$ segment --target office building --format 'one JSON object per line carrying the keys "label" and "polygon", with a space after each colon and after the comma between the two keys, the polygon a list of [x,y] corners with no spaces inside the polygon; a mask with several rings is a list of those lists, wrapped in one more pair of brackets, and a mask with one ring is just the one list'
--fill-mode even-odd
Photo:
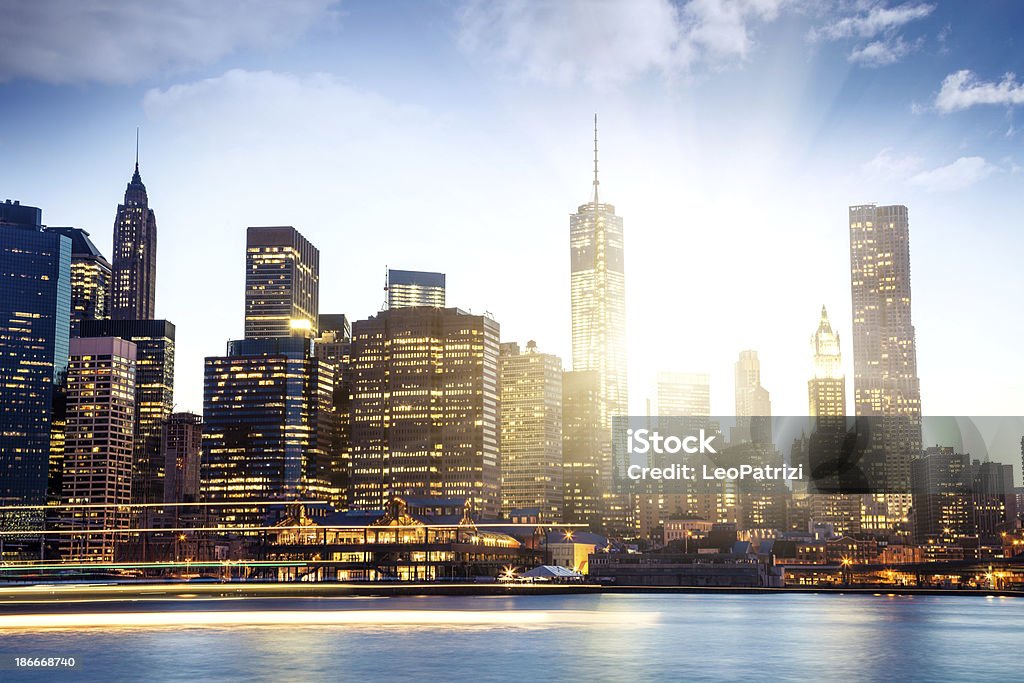
{"label": "office building", "polygon": [[126,189],[123,203],[118,206],[114,225],[111,300],[110,305],[111,317],[116,320],[147,320],[155,317],[157,232],[155,213],[149,208],[148,195],[139,172],[138,158],[136,158],[135,171]]}
{"label": "office building", "polygon": [[865,460],[866,473],[875,490],[887,492],[875,495],[871,509],[865,511],[863,523],[871,531],[891,531],[907,517],[910,505],[909,486],[911,461],[921,454],[921,396],[917,371],[916,342],[911,313],[911,282],[908,211],[906,206],[880,206],[869,204],[849,207],[854,369],[854,405],[856,415],[879,417],[880,429],[874,430],[873,452]]}
{"label": "office building", "polygon": [[731,442],[736,443],[751,442],[762,445],[772,444],[771,421],[771,405],[769,392],[761,385],[760,364],[756,350],[745,350],[740,352],[739,357],[734,365],[735,377],[734,389],[735,393],[735,414],[738,424],[731,434]]}
{"label": "office building", "polygon": [[596,371],[562,373],[562,401],[563,523],[585,524],[593,530],[604,527],[601,472],[605,444],[607,437],[601,423],[600,398],[600,376]]}
{"label": "office building", "polygon": [[[0,388],[0,504],[43,505],[47,499],[48,464],[51,451],[51,414],[55,407],[55,388],[62,384],[67,365],[71,293],[71,240],[62,235],[42,231],[40,209],[8,200],[0,205]],[[0,523],[3,528],[34,528],[42,524],[42,514],[5,515]]]}
{"label": "office building", "polygon": [[176,327],[167,320],[83,320],[81,326],[81,337],[116,337],[133,342],[136,348],[135,447],[132,493],[134,503],[159,503],[163,501],[164,485],[164,455],[162,441],[164,423],[171,414],[174,403],[173,394]]}
{"label": "office building", "polygon": [[601,202],[599,194],[597,131],[597,119],[595,115],[594,142],[593,196],[591,201],[580,206],[570,217],[571,308],[572,328],[572,371],[595,371],[598,376],[600,422],[602,431],[607,432],[601,458],[603,493],[609,493],[612,465],[611,432],[613,416],[628,416],[623,220],[616,214],[614,205]]}
{"label": "office building", "polygon": [[292,226],[273,227],[249,227],[247,231],[245,302],[245,339],[297,336],[311,339],[317,336],[319,290],[319,251]]}
{"label": "office building", "polygon": [[659,416],[674,417],[709,417],[711,413],[710,400],[710,378],[708,374],[700,373],[670,372],[660,371],[656,377],[656,391],[657,411]]}
{"label": "office building", "polygon": [[562,365],[560,357],[539,352],[535,341],[529,341],[523,353],[517,343],[505,343],[500,346],[501,410],[501,474],[502,510],[507,518],[514,509],[539,509],[540,521],[561,522],[563,497],[562,454]]}
{"label": "office building", "polygon": [[352,506],[359,509],[382,510],[393,496],[424,496],[469,499],[482,517],[496,518],[500,511],[499,324],[489,317],[472,315],[455,308],[393,308],[353,324],[351,355],[352,391],[351,410]]}
{"label": "office building", "polygon": [[805,470],[813,479],[808,489],[812,494],[809,506],[811,520],[819,524],[831,525],[838,536],[859,534],[861,530],[861,495],[843,493],[848,484],[840,471],[846,432],[846,387],[843,369],[839,334],[833,330],[824,305],[817,329],[811,338],[812,362],[812,376],[808,383],[808,413],[813,419],[813,431],[807,439],[807,461]]}
{"label": "office building", "polygon": [[387,297],[388,309],[418,306],[426,306],[444,308],[446,304],[445,273],[400,270],[388,269]]}
{"label": "office building", "polygon": [[[78,338],[71,340],[67,387],[67,415],[62,494],[63,527],[70,533],[66,536],[65,557],[72,560],[112,562],[115,558],[115,545],[127,538],[116,531],[129,528],[134,444],[135,376],[136,347],[131,341],[109,338]],[[102,533],[75,533],[102,530]]]}
{"label": "office building", "polygon": [[329,500],[328,484],[330,424],[329,417],[333,391],[333,370],[312,353],[312,340],[299,337],[280,337],[268,339],[248,339],[229,342],[226,356],[205,358],[203,429],[202,492],[205,501],[238,504],[219,508],[220,522],[226,526],[257,525],[267,521],[268,508],[259,501]]}
{"label": "office building", "polygon": [[351,473],[350,442],[351,372],[350,356],[351,352],[351,324],[345,314],[319,314],[319,335],[315,341],[314,346],[316,357],[332,368],[334,379],[333,397],[330,412],[330,433],[328,483],[331,490],[331,503],[338,509],[348,509]]}
{"label": "office building", "polygon": [[79,336],[81,320],[97,320],[110,318],[110,300],[112,281],[112,273],[110,264],[90,239],[88,231],[72,227],[46,227],[47,232],[62,234],[70,239],[72,244],[71,259],[71,337]]}
{"label": "office building", "polygon": [[202,436],[202,415],[187,412],[171,413],[163,425],[164,463],[164,480],[163,503],[191,503],[200,500]]}

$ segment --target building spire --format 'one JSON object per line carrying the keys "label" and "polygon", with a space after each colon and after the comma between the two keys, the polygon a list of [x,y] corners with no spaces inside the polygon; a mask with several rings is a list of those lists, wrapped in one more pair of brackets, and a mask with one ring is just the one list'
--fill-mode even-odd
{"label": "building spire", "polygon": [[136,136],[136,147],[135,170],[137,174],[139,170],[139,128],[137,125]]}
{"label": "building spire", "polygon": [[594,190],[594,203],[598,204],[598,188],[599,184],[598,173],[598,118],[595,112],[594,119],[594,178],[593,182]]}

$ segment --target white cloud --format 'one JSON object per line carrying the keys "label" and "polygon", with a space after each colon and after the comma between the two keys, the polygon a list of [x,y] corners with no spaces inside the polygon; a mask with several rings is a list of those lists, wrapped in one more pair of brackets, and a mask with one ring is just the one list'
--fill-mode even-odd
{"label": "white cloud", "polygon": [[906,42],[900,35],[893,39],[872,41],[866,45],[854,48],[849,56],[849,61],[870,67],[883,66],[895,63],[921,45],[921,40],[910,43]]}
{"label": "white cloud", "polygon": [[26,2],[4,0],[0,5],[0,82],[21,78],[59,84],[80,82],[133,83],[163,72],[173,72],[213,62],[242,48],[271,46],[292,40],[329,14],[334,0],[291,0],[287,3],[268,0],[161,0],[157,2],[126,3],[119,0],[34,0]]}
{"label": "white cloud", "polygon": [[879,3],[870,3],[865,11],[861,11],[856,14],[837,19],[812,32],[812,38],[817,39],[821,38],[833,40],[849,38],[872,38],[899,28],[909,23],[929,16],[935,9],[935,5],[908,3],[889,8]]}
{"label": "white cloud", "polygon": [[981,157],[962,157],[950,164],[930,170],[920,172],[910,177],[909,183],[933,192],[947,192],[961,190],[983,180],[999,169]]}
{"label": "white cloud", "polygon": [[964,69],[953,73],[945,78],[935,101],[936,108],[943,113],[966,109],[978,105],[1002,105],[1009,106],[1024,104],[1024,84],[1019,83],[1014,73],[1007,73],[999,83],[981,81],[969,70]]}
{"label": "white cloud", "polygon": [[568,83],[581,80],[592,85],[615,85],[651,72],[671,77],[700,65],[715,68],[744,62],[756,44],[752,35],[756,25],[774,21],[784,0],[692,0],[678,6],[669,0],[608,0],[601,2],[566,0],[562,2],[527,2],[523,0],[470,0],[458,12],[460,46],[464,51],[507,66],[528,79],[551,83]]}
{"label": "white cloud", "polygon": [[923,163],[920,158],[911,156],[899,157],[893,156],[891,148],[884,148],[873,159],[862,166],[863,170],[869,175],[883,180],[904,179],[918,171]]}
{"label": "white cloud", "polygon": [[895,63],[923,46],[923,37],[908,42],[899,31],[908,24],[926,18],[934,11],[936,5],[921,3],[906,3],[891,8],[876,0],[863,3],[857,3],[853,14],[833,19],[824,25],[811,30],[809,36],[810,42],[829,41],[856,41],[847,59],[852,63],[870,67],[878,67]]}

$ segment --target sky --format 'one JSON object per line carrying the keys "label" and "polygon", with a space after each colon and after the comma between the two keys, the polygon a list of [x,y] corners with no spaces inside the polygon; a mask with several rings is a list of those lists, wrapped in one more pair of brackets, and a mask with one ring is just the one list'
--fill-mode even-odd
{"label": "sky", "polygon": [[496,317],[505,341],[535,340],[570,366],[569,215],[591,197],[593,115],[599,114],[601,197],[624,217],[631,409],[642,414],[659,369],[711,373],[713,413],[733,414],[733,364],[742,349],[756,349],[775,415],[805,415],[813,333],[823,304],[842,338],[848,392],[853,392],[847,207],[860,203],[906,204],[911,218],[912,302],[925,415],[1024,415],[1024,318],[1021,314],[1024,238],[1024,76],[1024,2],[741,0],[334,2],[327,0],[126,3],[115,0],[0,0],[0,196],[43,208],[43,223],[83,227],[109,258],[115,212],[133,170],[136,126],[141,130],[141,172],[159,226],[156,314],[177,324],[176,409],[201,411],[203,357],[223,354],[227,340],[242,337],[245,227],[292,224],[321,250],[320,311],[364,319],[382,308],[386,267],[446,272],[449,305]]}

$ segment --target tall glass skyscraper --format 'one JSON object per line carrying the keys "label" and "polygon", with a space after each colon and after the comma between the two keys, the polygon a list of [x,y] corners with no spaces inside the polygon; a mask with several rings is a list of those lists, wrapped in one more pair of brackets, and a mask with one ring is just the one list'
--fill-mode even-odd
{"label": "tall glass skyscraper", "polygon": [[71,314],[71,337],[79,336],[81,320],[98,320],[110,318],[112,270],[110,264],[91,240],[87,231],[73,227],[46,227],[45,231],[61,234],[69,238],[72,245],[71,272],[72,301]]}
{"label": "tall glass skyscraper", "polygon": [[126,189],[123,203],[118,206],[114,227],[112,275],[111,317],[116,320],[147,320],[155,317],[157,229],[155,214],[149,207],[147,190],[141,179],[138,161],[136,157],[135,171]]}
{"label": "tall glass skyscraper", "polygon": [[219,509],[222,523],[232,525],[261,523],[267,512],[266,506],[254,505],[253,501],[310,499],[327,500],[332,496],[328,489],[330,464],[331,408],[333,388],[333,367],[313,355],[312,340],[296,337],[283,337],[268,339],[248,339],[229,342],[227,356],[205,358],[203,426],[202,487],[204,500],[237,504]]}
{"label": "tall glass skyscraper", "polygon": [[444,273],[400,270],[388,269],[388,309],[416,306],[428,306],[444,308],[446,304],[446,277]]}
{"label": "tall glass skyscraper", "polygon": [[[42,505],[46,503],[51,420],[56,385],[62,382],[67,368],[71,297],[71,240],[61,234],[42,231],[40,209],[8,200],[0,205],[0,436],[0,504]],[[0,515],[0,527],[27,528],[42,522],[42,514],[25,516]]]}
{"label": "tall glass skyscraper", "polygon": [[[900,205],[884,206],[869,204],[849,207],[854,369],[854,398],[856,415],[881,417],[881,428],[874,436],[875,459],[868,458],[865,465],[872,480],[883,483],[889,491],[909,491],[911,460],[921,455],[921,399],[916,359],[916,341],[911,312],[911,282],[908,208]],[[888,530],[905,520],[911,501],[909,494],[893,493],[876,499],[875,509],[866,512],[864,522],[868,529]]]}
{"label": "tall glass skyscraper", "polygon": [[572,370],[578,372],[593,372],[597,373],[601,442],[602,489],[606,508],[605,515],[608,526],[624,528],[630,525],[630,502],[611,493],[613,461],[612,450],[612,417],[628,415],[623,220],[615,214],[614,205],[601,202],[599,196],[597,118],[595,114],[594,126],[593,200],[581,206],[570,217],[571,306],[572,328]]}
{"label": "tall glass skyscraper", "polygon": [[293,227],[287,226],[249,227],[247,231],[245,301],[245,339],[295,336],[311,338],[317,336],[319,292],[319,251]]}

